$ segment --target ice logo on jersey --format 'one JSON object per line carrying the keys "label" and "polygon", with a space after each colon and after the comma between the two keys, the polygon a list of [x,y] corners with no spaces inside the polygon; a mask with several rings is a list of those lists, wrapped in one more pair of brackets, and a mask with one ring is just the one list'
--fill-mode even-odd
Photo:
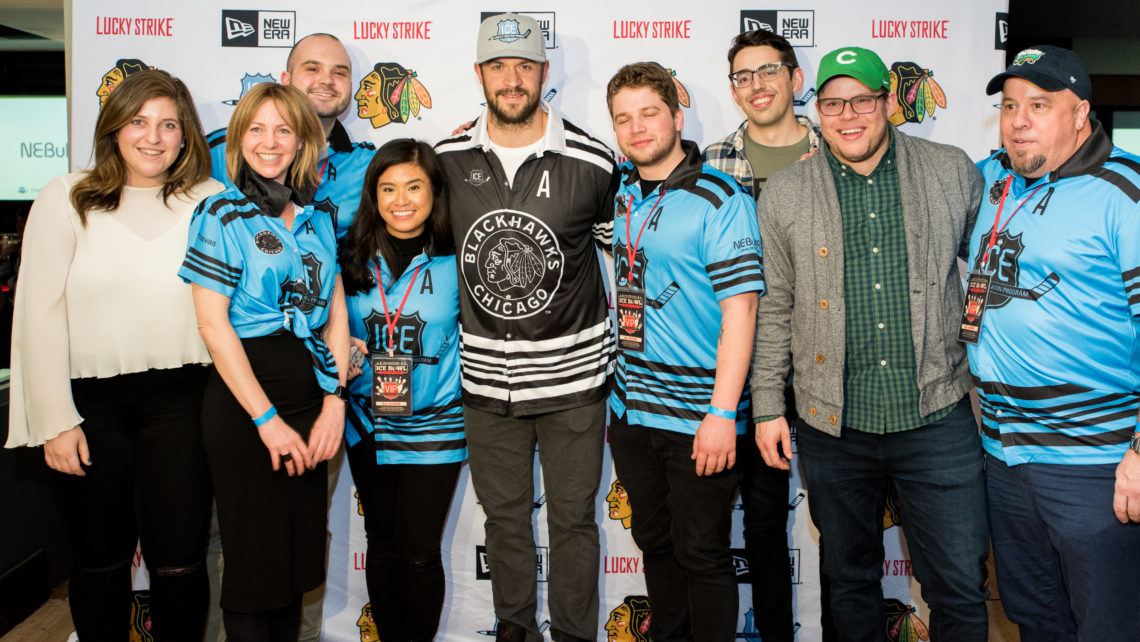
{"label": "ice logo on jersey", "polygon": [[278,303],[281,307],[288,305],[296,307],[303,314],[308,314],[318,307],[322,307],[327,304],[327,300],[320,297],[322,262],[312,253],[307,253],[302,256],[302,266],[304,270],[305,276],[291,282],[288,276],[280,285],[281,293]]}
{"label": "ice logo on jersey", "polygon": [[[1001,308],[1012,299],[1035,301],[1052,290],[1061,280],[1057,272],[1051,272],[1039,283],[1030,288],[1019,287],[1020,272],[1019,258],[1024,248],[1021,234],[1013,235],[1004,230],[996,239],[987,262],[987,268],[994,274],[985,308]],[[980,270],[982,257],[986,252],[993,227],[980,238],[975,268]]]}
{"label": "ice logo on jersey", "polygon": [[[426,325],[418,311],[410,314],[401,314],[396,324],[393,348],[395,353],[414,356],[419,356],[423,354],[422,337]],[[378,350],[384,352],[388,349],[388,328],[384,313],[373,310],[364,320],[368,335],[367,339],[369,350]]]}
{"label": "ice logo on jersey", "polygon": [[503,209],[488,213],[476,220],[464,238],[460,268],[467,286],[479,307],[497,318],[518,319],[531,316],[547,308],[561,281],[565,260],[557,239],[549,227],[539,219],[524,212]]}
{"label": "ice logo on jersey", "polygon": [[[1008,294],[992,286],[1001,285],[1017,287],[1020,275],[1019,258],[1024,248],[1021,241],[1022,234],[1012,235],[1004,229],[998,236],[989,252],[986,268],[994,273],[993,279],[986,305],[987,308],[999,308],[1005,306],[1011,298]],[[987,249],[993,230],[992,228],[981,236],[975,267],[980,270],[983,255],[987,254]]]}
{"label": "ice logo on jersey", "polygon": [[616,281],[617,287],[627,287],[644,290],[645,286],[644,276],[648,262],[643,248],[639,248],[634,255],[634,264],[631,271],[629,263],[629,254],[628,247],[624,241],[619,240],[616,245],[614,256]]}

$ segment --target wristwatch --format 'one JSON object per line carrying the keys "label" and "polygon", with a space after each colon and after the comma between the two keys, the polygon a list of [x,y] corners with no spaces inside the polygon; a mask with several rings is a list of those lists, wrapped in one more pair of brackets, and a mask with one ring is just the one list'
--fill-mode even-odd
{"label": "wristwatch", "polygon": [[326,393],[329,394],[334,395],[339,398],[343,401],[348,402],[350,395],[348,389],[342,385],[338,385],[332,393]]}
{"label": "wristwatch", "polygon": [[1140,432],[1134,432],[1129,445],[1129,449],[1140,455]]}

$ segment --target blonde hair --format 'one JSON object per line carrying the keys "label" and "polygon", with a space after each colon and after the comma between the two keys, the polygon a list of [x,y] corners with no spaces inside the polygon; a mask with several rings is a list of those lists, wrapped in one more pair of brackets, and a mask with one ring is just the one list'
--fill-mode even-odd
{"label": "blonde hair", "polygon": [[173,194],[186,192],[209,177],[211,168],[210,154],[191,94],[183,82],[161,70],[146,70],[132,73],[110,93],[97,118],[94,137],[94,167],[71,189],[70,200],[84,226],[89,210],[115,211],[118,207],[122,189],[127,179],[127,168],[118,146],[117,135],[142,109],[149,100],[164,97],[175,103],[184,145],[168,171],[161,190],[164,202]]}
{"label": "blonde hair", "polygon": [[281,115],[303,144],[290,166],[285,184],[300,194],[312,196],[319,180],[318,163],[324,143],[324,134],[318,116],[306,97],[296,88],[275,83],[259,83],[250,89],[239,101],[227,127],[227,146],[226,153],[227,173],[231,181],[236,182],[241,171],[247,164],[242,153],[242,140],[256,113],[265,101],[273,101]]}

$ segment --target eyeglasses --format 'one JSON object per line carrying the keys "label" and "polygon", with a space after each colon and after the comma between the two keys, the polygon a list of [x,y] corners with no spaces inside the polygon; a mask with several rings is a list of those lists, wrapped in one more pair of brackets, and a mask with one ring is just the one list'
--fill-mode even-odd
{"label": "eyeglasses", "polygon": [[886,97],[887,93],[873,94],[855,96],[851,99],[833,98],[825,98],[817,99],[817,104],[820,114],[827,116],[838,116],[844,111],[845,105],[849,103],[854,114],[866,114],[874,111],[878,100]]}
{"label": "eyeglasses", "polygon": [[779,75],[782,68],[794,69],[796,66],[791,64],[780,62],[774,62],[762,66],[754,70],[743,70],[732,73],[728,75],[735,87],[740,88],[751,86],[754,79],[754,75],[758,75],[765,81],[771,81],[776,79]]}

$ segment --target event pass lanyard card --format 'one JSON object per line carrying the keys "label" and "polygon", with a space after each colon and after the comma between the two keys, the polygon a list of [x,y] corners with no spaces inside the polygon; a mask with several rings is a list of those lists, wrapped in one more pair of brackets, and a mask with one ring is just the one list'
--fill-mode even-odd
{"label": "event pass lanyard card", "polygon": [[958,336],[958,340],[966,343],[977,344],[980,336],[983,317],[993,275],[973,270],[968,276],[964,310],[962,316]]}
{"label": "event pass lanyard card", "polygon": [[966,297],[957,340],[965,343],[978,344],[982,329],[983,317],[994,273],[986,271],[989,258],[997,236],[1003,232],[1013,218],[1024,205],[1032,199],[1042,186],[1038,186],[1019,204],[1000,227],[1002,213],[1013,179],[1012,175],[1006,179],[998,205],[993,228],[985,251],[981,258],[980,269],[973,271],[968,275]]}
{"label": "event pass lanyard card", "polygon": [[372,412],[374,416],[412,416],[412,359],[408,357],[390,357],[376,355],[372,356]]}
{"label": "event pass lanyard card", "polygon": [[372,358],[372,413],[374,417],[389,416],[411,416],[413,411],[412,378],[413,361],[411,357],[394,356],[396,325],[422,265],[417,267],[394,318],[390,315],[378,265],[376,269],[376,279],[385,315],[388,342],[387,356],[377,355]]}
{"label": "event pass lanyard card", "polygon": [[645,308],[646,298],[644,290],[631,287],[634,283],[634,268],[636,252],[646,225],[667,191],[663,188],[656,201],[643,221],[636,240],[630,234],[630,220],[633,216],[633,194],[630,195],[625,220],[628,259],[626,281],[629,286],[618,288],[616,304],[618,320],[618,345],[621,350],[631,352],[645,352]]}
{"label": "event pass lanyard card", "polygon": [[643,290],[623,289],[618,289],[616,302],[618,321],[618,343],[621,350],[632,352],[643,352],[645,347],[645,294]]}

